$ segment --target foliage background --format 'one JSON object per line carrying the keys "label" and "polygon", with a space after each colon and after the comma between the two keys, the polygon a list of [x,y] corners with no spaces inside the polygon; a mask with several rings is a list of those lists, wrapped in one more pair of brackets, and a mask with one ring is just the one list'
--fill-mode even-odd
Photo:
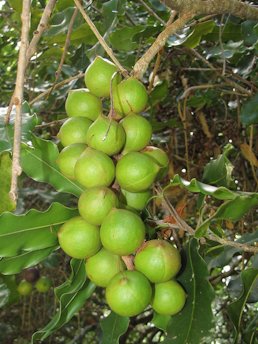
{"label": "foliage background", "polygon": [[[180,279],[188,294],[189,300],[183,314],[171,319],[154,316],[150,310],[130,321],[108,313],[102,290],[96,289],[89,283],[79,261],[71,261],[58,249],[56,237],[44,229],[52,227],[55,234],[59,224],[74,215],[80,189],[60,175],[55,160],[61,147],[56,136],[65,117],[64,102],[69,89],[84,87],[83,78],[75,79],[41,96],[55,84],[83,72],[97,54],[106,55],[80,14],[76,17],[69,47],[59,80],[54,80],[63,51],[69,23],[74,12],[73,1],[59,1],[28,69],[25,90],[23,129],[22,164],[24,172],[20,179],[18,205],[14,214],[3,213],[0,218],[1,235],[0,252],[0,343],[27,343],[34,332],[40,330],[52,319],[52,325],[33,338],[58,331],[43,341],[47,343],[116,343],[121,334],[120,343],[158,342],[189,343],[254,343],[257,318],[257,255],[207,240],[200,245],[182,230],[177,231],[187,263]],[[150,93],[149,106],[144,114],[151,122],[154,132],[152,143],[165,149],[170,157],[169,176],[162,186],[172,185],[166,191],[166,199],[174,205],[184,220],[194,228],[198,228],[197,236],[212,234],[222,238],[248,244],[257,241],[257,214],[254,207],[257,203],[257,131],[258,116],[257,73],[258,23],[225,15],[197,18],[181,31],[170,37],[165,47],[151,64],[143,80]],[[111,0],[84,2],[89,15],[124,67],[129,70],[162,30],[170,15],[169,10],[157,0],[140,1]],[[8,127],[4,123],[4,116],[12,94],[16,75],[20,30],[21,0],[1,1],[0,38],[0,81],[1,85],[0,150],[1,212],[14,210],[7,196],[10,181],[11,151],[13,132],[13,116]],[[42,275],[48,275],[57,289],[43,296],[34,291],[29,299],[18,298],[15,286],[23,276],[23,268],[35,265],[40,269]],[[173,235],[169,226],[175,220],[161,199],[156,198],[145,216],[164,223],[157,231],[150,220],[149,237]],[[31,38],[37,26],[46,2],[33,0],[32,5]],[[43,229],[41,233],[30,228],[36,218]],[[189,338],[175,338],[175,334],[189,334]],[[201,184],[193,180],[189,187],[184,181],[193,179],[206,184]],[[109,338],[110,328],[114,329],[114,338]],[[154,79],[152,72],[155,65],[158,69]],[[110,105],[107,101],[104,105],[106,114]],[[210,189],[206,185],[212,185],[220,189]],[[76,298],[72,308],[67,307]],[[26,217],[16,217],[26,212]],[[220,206],[227,202],[222,211]],[[189,320],[189,313],[195,316]]]}

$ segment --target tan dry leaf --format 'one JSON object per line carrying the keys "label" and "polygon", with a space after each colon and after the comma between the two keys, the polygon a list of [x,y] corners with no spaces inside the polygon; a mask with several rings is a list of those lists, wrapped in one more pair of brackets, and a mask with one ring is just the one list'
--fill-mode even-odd
{"label": "tan dry leaf", "polygon": [[245,143],[244,143],[240,145],[241,152],[245,159],[249,161],[252,166],[258,167],[258,161],[253,151],[249,145]]}

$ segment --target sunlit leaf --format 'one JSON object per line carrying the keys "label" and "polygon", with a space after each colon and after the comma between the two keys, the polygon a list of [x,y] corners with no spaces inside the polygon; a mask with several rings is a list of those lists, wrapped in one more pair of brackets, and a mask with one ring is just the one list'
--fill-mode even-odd
{"label": "sunlit leaf", "polygon": [[15,202],[10,198],[9,193],[11,185],[11,177],[12,161],[9,153],[8,152],[4,152],[0,154],[0,207],[0,213],[1,213],[5,211],[13,211],[15,208]]}
{"label": "sunlit leaf", "polygon": [[102,344],[118,344],[120,336],[125,333],[128,327],[129,323],[129,318],[120,316],[113,312],[111,312],[108,316],[104,318],[100,321],[100,325],[102,330]]}

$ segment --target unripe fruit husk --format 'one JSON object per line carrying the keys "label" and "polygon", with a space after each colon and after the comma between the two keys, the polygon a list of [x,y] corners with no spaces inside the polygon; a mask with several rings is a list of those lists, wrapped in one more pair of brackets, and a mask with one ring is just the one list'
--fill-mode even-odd
{"label": "unripe fruit husk", "polygon": [[93,121],[102,113],[102,104],[100,99],[94,95],[87,89],[78,89],[70,91],[66,100],[65,106],[66,112],[69,117],[85,117]]}
{"label": "unripe fruit husk", "polygon": [[108,285],[106,289],[106,299],[109,306],[114,312],[122,316],[127,316],[129,317],[137,315],[143,312],[150,302],[151,301],[152,291],[151,285],[145,276],[139,272],[135,271],[124,271],[114,276]]}
{"label": "unripe fruit husk", "polygon": [[145,235],[145,226],[143,222],[139,216],[132,212],[128,210],[120,209],[112,209],[104,220],[101,226],[100,231],[101,242],[106,249],[115,254],[121,255],[123,256],[128,255],[136,251],[137,248],[143,243]]}
{"label": "unripe fruit husk", "polygon": [[96,187],[85,190],[81,195],[79,199],[78,205],[78,209],[81,216],[88,222],[95,225],[101,225],[104,219],[112,209],[118,206],[118,199],[115,193],[110,189],[106,187]]}
{"label": "unripe fruit husk", "polygon": [[99,56],[97,56],[93,62],[89,65],[85,72],[85,78],[84,78],[86,86],[93,94],[99,97],[109,97],[110,95],[111,79],[115,72],[117,72],[117,67],[113,63],[106,59]]}
{"label": "unripe fruit husk", "polygon": [[86,222],[83,218],[78,216],[73,218],[69,220],[61,226],[58,232],[58,238],[60,246],[66,254],[74,258],[81,259],[89,257],[97,253],[101,246],[99,228]]}
{"label": "unripe fruit husk", "polygon": [[122,189],[132,192],[140,192],[145,191],[150,188],[155,179],[160,168],[156,162],[150,157],[142,153],[136,152],[130,152],[121,158],[118,162],[116,168],[116,177],[118,182]]}
{"label": "unripe fruit husk", "polygon": [[164,282],[169,280],[176,275],[179,271],[181,267],[181,257],[179,251],[169,243],[164,240],[151,240],[147,241],[136,255],[134,261],[136,269],[144,274],[151,282],[156,283]]}
{"label": "unripe fruit husk", "polygon": [[27,296],[31,294],[32,290],[32,284],[29,282],[25,280],[21,280],[17,287],[17,289],[18,293],[22,296]]}
{"label": "unripe fruit husk", "polygon": [[88,147],[84,144],[78,143],[74,144],[73,144],[66,147],[60,152],[56,162],[62,174],[73,181],[75,178],[74,169],[75,171],[75,165],[77,161],[81,155],[85,150]]}
{"label": "unripe fruit husk", "polygon": [[183,308],[185,304],[186,299],[186,295],[184,290],[181,285],[177,282],[173,280],[166,282],[155,284],[155,289],[153,301],[152,306],[155,311],[160,314],[165,315],[173,315],[179,313]]}
{"label": "unripe fruit husk", "polygon": [[160,170],[158,174],[156,179],[159,180],[163,179],[167,174],[169,169],[169,159],[167,155],[162,149],[152,146],[148,146],[141,152],[143,153],[154,159],[155,163],[156,161],[160,167]]}
{"label": "unripe fruit husk", "polygon": [[90,127],[87,133],[86,142],[90,147],[103,152],[111,156],[120,152],[124,146],[125,140],[125,132],[122,126],[115,121],[106,117],[101,115],[96,120]]}
{"label": "unripe fruit husk", "polygon": [[76,180],[82,185],[88,188],[99,186],[109,186],[114,179],[115,175],[115,168],[114,164],[112,160],[109,156],[104,153],[88,147],[83,153],[77,161],[75,165],[75,169],[74,171]]}
{"label": "unripe fruit husk", "polygon": [[149,142],[151,138],[152,134],[152,128],[150,123],[143,117],[139,115],[133,114],[132,115],[125,117],[121,122],[126,134],[126,138],[125,145],[123,150],[123,154],[125,154],[132,151],[139,151],[143,149]]}
{"label": "unripe fruit husk", "polygon": [[151,190],[144,191],[142,192],[134,193],[121,189],[121,192],[124,197],[124,200],[127,206],[133,209],[140,211],[144,209],[145,208],[148,201],[151,197],[152,193]]}
{"label": "unripe fruit husk", "polygon": [[60,140],[63,146],[68,146],[72,144],[79,143],[86,143],[86,135],[88,130],[90,126],[93,122],[87,118],[85,117],[74,117],[67,119],[61,127],[57,136]]}
{"label": "unripe fruit husk", "polygon": [[36,288],[38,292],[42,293],[46,293],[50,289],[52,282],[51,284],[51,280],[47,277],[46,276],[42,276],[37,282],[35,285]]}
{"label": "unripe fruit husk", "polygon": [[103,248],[97,253],[97,254],[87,259],[85,267],[86,267],[86,271],[87,275],[91,281],[95,283],[97,286],[106,287],[112,278],[118,273],[125,270],[125,265],[122,260],[121,257],[110,252]]}
{"label": "unripe fruit husk", "polygon": [[113,105],[116,112],[120,114],[125,115],[139,113],[144,110],[147,104],[148,100],[148,95],[146,90],[143,84],[138,80],[132,77],[124,80],[116,86],[113,90]]}

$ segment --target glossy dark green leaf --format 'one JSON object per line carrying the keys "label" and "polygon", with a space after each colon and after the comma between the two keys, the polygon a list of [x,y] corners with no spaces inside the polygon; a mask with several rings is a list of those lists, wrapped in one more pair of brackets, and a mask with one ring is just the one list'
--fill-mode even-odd
{"label": "glossy dark green leaf", "polygon": [[258,92],[257,94],[245,102],[242,106],[240,116],[241,122],[245,125],[257,124],[258,122]]}
{"label": "glossy dark green leaf", "polygon": [[103,20],[103,24],[104,24],[106,29],[109,29],[113,22],[117,17],[118,13],[119,15],[123,15],[124,13],[125,1],[123,0],[110,0],[106,2],[105,2],[102,7]]}
{"label": "glossy dark green leaf", "polygon": [[183,45],[184,45],[189,48],[194,48],[198,46],[199,45],[202,38],[202,36],[204,36],[213,31],[214,27],[215,27],[215,23],[213,20],[209,20],[199,24],[195,25],[193,30],[186,40]]}
{"label": "glossy dark green leaf", "polygon": [[5,285],[8,290],[8,305],[10,305],[17,302],[19,300],[20,296],[17,290],[16,276],[14,275],[0,275],[0,281]]}
{"label": "glossy dark green leaf", "polygon": [[159,103],[163,101],[168,95],[169,90],[168,89],[168,82],[166,81],[162,81],[161,83],[157,84],[151,92],[149,96],[149,99],[151,106],[154,106]]}
{"label": "glossy dark green leaf", "polygon": [[58,157],[59,153],[57,146],[51,141],[43,140],[34,136],[32,138],[32,145],[23,144],[21,152],[21,163],[23,170],[28,176],[37,181],[41,182],[45,182],[51,184],[57,191],[70,193],[78,196],[82,193],[83,189],[76,182],[72,181],[66,177],[60,172],[56,161]]}
{"label": "glossy dark green leaf", "polygon": [[1,277],[0,279],[0,309],[6,305],[7,303],[8,305],[9,295],[10,293],[8,288],[6,284],[2,281],[1,282]]}
{"label": "glossy dark green leaf", "polygon": [[241,25],[244,41],[247,46],[251,46],[253,45],[257,42],[258,38],[258,34],[256,32],[254,28],[257,24],[257,21],[247,20],[248,21],[244,21]]}
{"label": "glossy dark green leaf", "polygon": [[28,268],[34,266],[43,260],[51,254],[57,247],[57,245],[53,246],[42,249],[39,249],[35,251],[31,251],[22,253],[12,257],[2,258],[0,261],[0,273],[7,275],[17,274],[18,273],[22,271],[23,269]]}
{"label": "glossy dark green leaf", "polygon": [[55,331],[61,327],[65,324],[84,306],[87,299],[91,296],[95,289],[95,285],[87,280],[85,268],[85,264],[83,260],[71,259],[71,266],[72,272],[70,278],[62,285],[55,289],[56,296],[59,300],[57,311],[50,322],[41,330],[35,333],[32,338],[31,343],[35,343],[37,340],[44,340]]}
{"label": "glossy dark green leaf", "polygon": [[1,229],[0,236],[0,257],[13,257],[20,254],[39,250],[58,245],[56,232],[56,228],[67,220],[77,215],[78,213],[76,209],[68,208],[58,203],[53,203],[46,211],[42,212],[33,209],[25,214],[20,215],[16,215],[12,213],[6,212],[0,215],[0,225]]}
{"label": "glossy dark green leaf", "polygon": [[205,38],[208,40],[214,41],[218,41],[221,34],[221,38],[223,42],[232,41],[239,41],[243,39],[243,37],[241,27],[242,26],[237,23],[233,23],[235,22],[228,20],[226,24],[222,27],[221,26],[221,29],[219,25],[214,27],[213,31],[211,33],[207,34]]}
{"label": "glossy dark green leaf", "polygon": [[240,333],[242,329],[241,328],[241,324],[244,308],[248,298],[258,278],[258,270],[250,268],[250,269],[245,270],[241,273],[241,277],[243,285],[243,289],[242,294],[237,300],[231,303],[228,307],[228,313],[234,325],[235,329],[235,341],[236,343],[238,338],[239,340]]}
{"label": "glossy dark green leaf", "polygon": [[100,321],[100,325],[102,330],[102,344],[118,344],[120,336],[125,333],[128,327],[129,323],[129,318],[120,316],[113,312],[111,312],[108,316],[104,318]]}
{"label": "glossy dark green leaf", "polygon": [[11,177],[12,161],[9,153],[7,152],[2,152],[0,155],[0,208],[0,214],[5,211],[13,211],[15,208],[15,202],[10,198],[9,193],[11,185]]}
{"label": "glossy dark green leaf", "polygon": [[228,158],[229,153],[235,148],[230,144],[228,144],[224,147],[222,155],[221,153],[216,159],[215,159],[209,162],[204,168],[203,176],[202,181],[205,183],[214,185],[218,186],[222,186],[232,188],[233,185],[234,187],[232,176],[232,172],[234,168],[233,164],[232,164]]}
{"label": "glossy dark green leaf", "polygon": [[214,292],[208,280],[208,270],[205,262],[198,252],[199,245],[196,239],[191,239],[186,248],[186,265],[185,269],[178,279],[186,291],[187,295],[186,305],[181,312],[171,318],[167,328],[167,337],[163,343],[166,344],[200,344],[205,337],[209,335],[209,331],[213,326],[213,316],[211,306],[211,304],[214,298]]}

